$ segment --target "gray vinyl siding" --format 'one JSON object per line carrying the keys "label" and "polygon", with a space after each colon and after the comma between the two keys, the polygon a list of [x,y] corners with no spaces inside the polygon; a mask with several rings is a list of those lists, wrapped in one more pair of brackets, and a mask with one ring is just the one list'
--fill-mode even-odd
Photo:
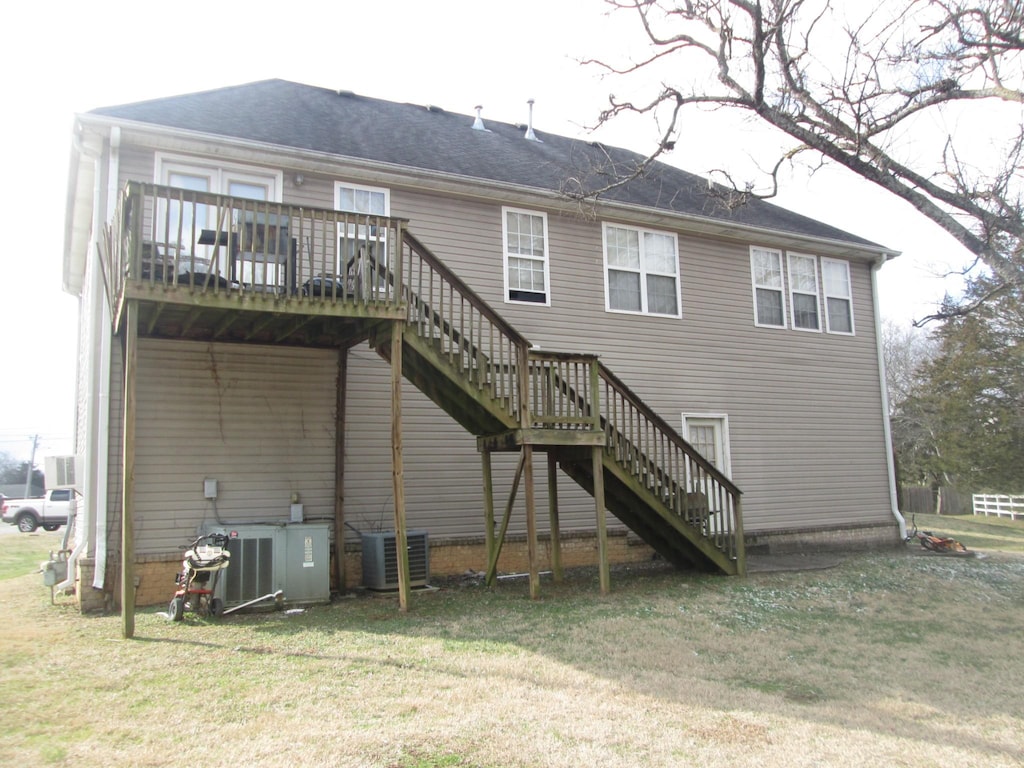
{"label": "gray vinyl siding", "polygon": [[[742,490],[746,529],[751,532],[891,522],[869,264],[850,261],[856,336],[754,327],[748,246],[766,243],[718,240],[679,233],[681,319],[605,312],[601,220],[558,211],[548,201],[508,203],[548,213],[551,306],[507,303],[504,297],[501,202],[449,198],[390,185],[392,215],[407,218],[412,232],[525,336],[545,350],[595,353],[669,423],[681,429],[682,412],[728,413],[733,479]],[[207,345],[144,341],[140,347],[140,410],[136,483],[140,553],[172,550],[181,545],[182,527],[192,528],[212,514],[201,493],[201,478],[212,475],[222,482],[221,515],[249,519],[286,515],[288,493],[298,489],[307,503],[307,515],[332,513],[335,354],[311,351],[217,347],[218,371],[231,370],[238,383],[231,397],[219,396],[210,376]],[[482,480],[475,440],[408,383],[403,390],[403,430],[408,524],[439,538],[482,535]],[[349,363],[345,486],[347,522],[359,531],[393,526],[388,367],[364,345],[352,351]],[[284,202],[333,208],[334,180],[359,183],[340,166],[336,177],[307,173],[300,188],[284,173]],[[562,475],[559,486],[563,530],[594,528],[593,502]],[[121,178],[153,179],[154,153],[127,149],[121,153]],[[516,459],[500,455],[496,460],[496,514],[502,513]],[[535,465],[539,526],[546,531],[545,460],[539,453]],[[291,439],[299,414],[318,414],[316,438]],[[181,366],[186,387],[174,387],[161,365]],[[524,526],[521,495],[510,530],[520,532]],[[164,405],[171,402],[194,409],[185,415]],[[162,405],[146,415],[145,401]],[[389,187],[379,179],[368,186]]]}
{"label": "gray vinyl siding", "polygon": [[745,523],[749,532],[891,522],[869,264],[850,261],[856,336],[755,327],[748,246],[759,243],[718,241],[679,234],[682,319],[607,312],[605,308],[601,223],[548,210],[551,307],[504,303],[503,291],[500,206],[463,200],[456,203],[425,195],[393,192],[392,208],[410,219],[410,228],[536,345],[544,349],[594,353],[672,425],[681,430],[683,412],[728,413],[733,480],[744,490]]}
{"label": "gray vinyl siding", "polygon": [[[331,351],[237,345],[200,344],[141,339],[138,354],[135,488],[136,546],[140,556],[177,550],[200,524],[287,521],[292,492],[301,494],[306,519],[334,519],[335,409],[336,353]],[[216,478],[219,486],[216,505],[203,498],[203,478]]]}

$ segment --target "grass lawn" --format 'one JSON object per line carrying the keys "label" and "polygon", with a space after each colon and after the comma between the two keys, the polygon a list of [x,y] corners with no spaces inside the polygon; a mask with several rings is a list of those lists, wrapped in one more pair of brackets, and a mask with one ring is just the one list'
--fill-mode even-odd
{"label": "grass lawn", "polygon": [[[119,616],[81,617],[66,597],[53,606],[38,573],[6,577],[0,602],[0,694],[8,725],[0,739],[0,766],[377,766],[384,768],[579,766],[1023,766],[1024,757],[1024,522],[918,516],[918,526],[962,539],[979,557],[926,554],[916,544],[899,551],[851,556],[831,570],[755,574],[744,579],[680,573],[657,566],[613,571],[612,595],[600,597],[596,570],[575,571],[560,585],[544,579],[541,601],[530,601],[525,580],[505,580],[494,589],[454,584],[413,596],[409,613],[400,615],[394,598],[361,595],[300,612],[234,615],[217,622],[188,615],[183,623],[170,623],[155,609],[137,613],[135,640],[121,641]],[[29,563],[45,558],[60,534],[45,534]]]}

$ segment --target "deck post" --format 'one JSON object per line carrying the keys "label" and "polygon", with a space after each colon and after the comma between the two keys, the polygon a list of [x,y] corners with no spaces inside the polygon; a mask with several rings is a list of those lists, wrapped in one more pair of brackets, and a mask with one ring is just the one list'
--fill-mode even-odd
{"label": "deck post", "polygon": [[127,640],[134,636],[135,618],[134,520],[134,495],[137,345],[138,306],[136,301],[130,299],[125,306],[125,331],[123,339],[124,386],[122,447],[123,452],[121,544],[121,596],[122,637]]}
{"label": "deck post", "polygon": [[481,453],[483,483],[486,554],[486,562],[490,563],[495,552],[494,507],[493,480],[491,454],[490,450],[484,449]]}
{"label": "deck post", "polygon": [[405,613],[408,609],[410,590],[409,562],[406,523],[402,434],[402,353],[403,335],[405,322],[396,320],[391,327],[391,400],[392,430],[393,493],[394,503],[396,549],[399,583],[399,610]]}
{"label": "deck post", "polygon": [[528,555],[529,585],[530,597],[534,600],[539,598],[540,581],[539,576],[536,516],[535,493],[533,471],[533,447],[527,443],[523,447],[525,486],[524,490],[526,506],[527,539]]}
{"label": "deck post", "polygon": [[601,593],[607,595],[610,591],[610,576],[608,556],[603,469],[602,453],[604,449],[600,446],[593,446],[592,451],[592,463],[594,495],[597,520],[597,530],[600,582]]}
{"label": "deck post", "polygon": [[334,538],[335,542],[335,583],[339,592],[344,594],[347,589],[345,550],[344,504],[345,498],[345,443],[347,384],[347,368],[349,347],[345,346],[339,349],[336,389],[335,460]]}
{"label": "deck post", "polygon": [[489,555],[488,564],[485,576],[485,585],[493,586],[496,578],[497,564],[507,531],[519,485],[524,470],[525,454],[521,453],[514,477],[507,504],[505,508],[504,515],[495,543],[493,552]]}
{"label": "deck post", "polygon": [[549,451],[547,455],[549,516],[550,524],[550,561],[554,582],[561,582],[564,577],[561,558],[560,527],[557,488],[557,457],[553,451]]}

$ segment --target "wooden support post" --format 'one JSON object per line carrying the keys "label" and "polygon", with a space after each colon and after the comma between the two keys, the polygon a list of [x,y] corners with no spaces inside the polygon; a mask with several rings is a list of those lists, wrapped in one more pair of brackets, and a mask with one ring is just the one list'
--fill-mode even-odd
{"label": "wooden support post", "polygon": [[533,447],[528,444],[522,447],[524,460],[523,469],[525,477],[525,490],[528,556],[529,584],[530,597],[535,600],[539,598],[539,591],[540,587],[538,557],[535,495],[533,471]]}
{"label": "wooden support post", "polygon": [[494,514],[493,480],[491,454],[489,450],[483,449],[481,453],[483,482],[486,554],[486,560],[488,564],[494,559],[495,547]]}
{"label": "wooden support post", "polygon": [[484,582],[489,586],[493,586],[496,576],[497,563],[510,520],[515,499],[524,468],[525,456],[521,454],[506,507],[504,515],[493,553],[490,556]]}
{"label": "wooden support post", "polygon": [[131,299],[126,305],[123,343],[124,387],[123,395],[122,478],[121,565],[121,596],[122,638],[129,639],[134,636],[135,618],[134,519],[134,490],[135,444],[138,304]]}
{"label": "wooden support post", "polygon": [[404,322],[397,321],[392,324],[391,335],[391,390],[393,489],[395,524],[395,535],[399,585],[399,605],[402,612],[407,612],[410,593],[410,583],[404,488],[404,475],[402,433],[402,351]]}
{"label": "wooden support post", "polygon": [[344,512],[345,490],[345,457],[347,378],[348,347],[344,347],[339,350],[336,389],[335,491],[334,508],[335,572],[335,584],[338,591],[343,594],[347,591],[347,585],[345,551],[345,525]]}
{"label": "wooden support post", "polygon": [[553,451],[549,451],[547,455],[548,475],[548,490],[550,529],[550,553],[551,568],[554,581],[561,582],[564,577],[561,558],[560,535],[560,525],[557,488],[558,470],[557,457]]}
{"label": "wooden support post", "polygon": [[592,463],[594,495],[596,509],[600,583],[601,594],[606,594],[610,593],[610,574],[608,558],[606,520],[602,452],[604,448],[595,445],[592,449]]}

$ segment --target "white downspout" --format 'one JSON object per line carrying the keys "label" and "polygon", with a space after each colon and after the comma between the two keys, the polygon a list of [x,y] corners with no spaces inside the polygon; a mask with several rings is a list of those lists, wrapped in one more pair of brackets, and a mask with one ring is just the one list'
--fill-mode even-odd
{"label": "white downspout", "polygon": [[[72,499],[73,518],[69,515],[68,526],[74,525],[75,543],[68,557],[65,579],[54,586],[55,591],[61,592],[74,588],[77,576],[76,569],[78,560],[88,549],[92,521],[93,463],[94,459],[93,442],[94,407],[93,386],[95,371],[93,359],[91,354],[86,367],[86,379],[84,389],[86,462],[81,495]],[[102,182],[100,157],[79,141],[77,131],[74,135],[75,149],[81,156],[92,160],[94,166],[93,209],[90,240],[83,291],[84,302],[80,303],[79,322],[87,326],[79,332],[78,367],[82,365],[81,357],[83,340],[88,351],[94,348],[96,287],[99,281],[96,276],[95,256],[93,250],[101,220],[98,204],[100,200]],[[82,378],[79,374],[76,383],[76,411],[83,406]],[[76,439],[76,453],[82,444]]]}
{"label": "white downspout", "polygon": [[876,349],[879,373],[885,448],[889,485],[891,511],[898,524],[901,541],[907,537],[906,521],[898,509],[898,497],[889,410],[889,401],[886,380],[886,370],[884,356],[882,332],[882,323],[879,306],[877,274],[887,259],[883,256],[871,264],[871,285],[876,341]]}
{"label": "white downspout", "polygon": [[[112,335],[112,320],[110,308],[103,300],[100,307],[99,363],[97,444],[100,448],[97,458],[97,476],[102,479],[97,488],[96,551],[93,586],[97,589],[103,589],[107,562],[108,524],[109,449],[110,383]],[[119,190],[119,154],[121,139],[121,128],[114,125],[110,131],[110,144],[107,173],[108,184],[105,211],[108,214],[116,209]]]}
{"label": "white downspout", "polygon": [[[87,151],[81,143],[77,149],[94,163],[93,215],[86,273],[87,313],[81,317],[87,324],[84,335],[85,346],[89,353],[85,386],[86,430],[86,464],[81,498],[76,500],[76,516],[75,545],[68,558],[67,578],[54,588],[61,591],[75,587],[77,561],[88,549],[95,525],[95,549],[93,587],[102,590],[106,566],[107,494],[108,479],[109,393],[111,342],[111,321],[97,249],[98,238],[105,220],[105,211],[114,209],[110,201],[116,201],[116,191],[112,197],[109,189],[103,192],[102,155]],[[121,130],[115,126],[111,131],[111,152],[108,162],[108,182],[116,189],[117,169],[117,149]]]}

